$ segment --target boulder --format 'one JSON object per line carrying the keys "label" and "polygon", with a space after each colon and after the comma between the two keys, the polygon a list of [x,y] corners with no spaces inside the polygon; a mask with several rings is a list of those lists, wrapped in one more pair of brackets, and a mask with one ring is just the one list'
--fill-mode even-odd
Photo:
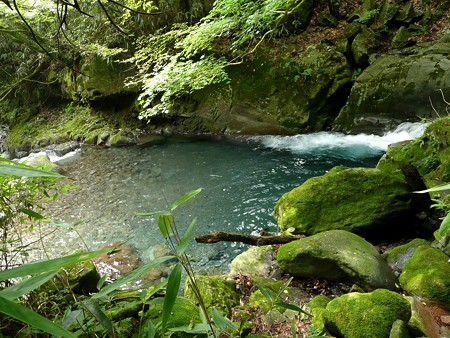
{"label": "boulder", "polygon": [[417,168],[418,172],[427,181],[450,181],[450,117],[448,116],[434,120],[426,129],[423,135],[416,140],[399,143],[389,146],[387,153],[382,157],[377,165],[378,169],[388,172],[400,172],[402,166],[410,164]]}
{"label": "boulder", "polygon": [[322,130],[330,125],[343,105],[351,87],[352,70],[345,56],[334,47],[321,44],[309,46],[302,51],[297,45],[283,45],[283,52],[290,58],[281,58],[270,48],[261,46],[253,61],[229,69],[230,83],[211,86],[192,94],[192,101],[199,102],[197,106],[185,109],[182,117],[178,111],[177,124],[183,128],[196,131],[220,133],[267,134],[290,133]]}
{"label": "boulder", "polygon": [[387,252],[386,256],[386,260],[388,264],[394,273],[399,276],[403,269],[406,263],[413,255],[415,251],[419,246],[429,244],[426,240],[422,239],[414,239],[406,244],[398,246]]}
{"label": "boulder", "polygon": [[231,266],[229,276],[234,277],[239,274],[243,274],[247,275],[254,276],[270,277],[277,268],[275,258],[275,251],[273,247],[269,245],[270,246],[252,246],[247,250],[235,257],[231,263]]}
{"label": "boulder", "polygon": [[403,234],[406,225],[410,225],[410,210],[411,194],[403,178],[372,168],[357,168],[335,167],[324,175],[309,179],[300,186],[283,195],[275,206],[275,217],[282,232],[288,230],[293,233],[310,235],[329,230],[340,229],[359,234],[368,239],[387,239]]}
{"label": "boulder", "polygon": [[422,245],[417,248],[413,256],[407,261],[399,278],[401,284],[404,290],[413,295],[420,297],[426,301],[433,303],[439,304],[450,310],[450,268],[449,257],[439,250],[428,245]]}
{"label": "boulder", "polygon": [[47,153],[43,152],[39,152],[37,153],[33,153],[31,154],[27,157],[20,160],[20,162],[26,165],[37,167],[42,169],[55,171],[59,172],[61,171],[60,167],[56,164],[51,162],[51,161]]}
{"label": "boulder", "polygon": [[402,296],[394,292],[382,289],[378,289],[370,293],[351,293],[344,295],[329,302],[317,320],[322,320],[326,329],[334,336],[349,338],[372,338],[389,337],[393,325],[398,319],[407,323],[411,315],[410,303]]}
{"label": "boulder", "polygon": [[324,278],[333,281],[355,284],[367,290],[373,290],[377,288],[396,289],[396,279],[389,267],[377,250],[368,242],[359,236],[343,230],[334,230],[321,233],[282,245],[278,250],[277,261],[281,269],[294,277],[309,277]]}
{"label": "boulder", "polygon": [[430,99],[436,111],[445,114],[445,102],[443,102],[441,93],[437,90],[441,89],[447,94],[450,89],[450,43],[439,42],[432,45],[423,45],[410,48],[403,53],[390,54],[380,57],[373,63],[356,79],[347,102],[340,112],[333,125],[334,130],[356,133],[364,132],[371,133],[377,132],[381,134],[402,122],[410,120],[416,121],[420,118],[428,118],[435,114],[430,104]]}
{"label": "boulder", "polygon": [[407,325],[403,320],[399,319],[393,323],[389,336],[389,338],[410,338],[410,336]]}
{"label": "boulder", "polygon": [[[207,308],[212,309],[213,307],[217,309],[227,316],[231,314],[231,309],[239,304],[239,300],[236,291],[236,286],[234,280],[230,279],[225,276],[217,275],[219,276],[196,276],[195,279],[204,303]],[[192,289],[191,283],[187,281],[185,289],[185,297],[196,303],[198,302]]]}

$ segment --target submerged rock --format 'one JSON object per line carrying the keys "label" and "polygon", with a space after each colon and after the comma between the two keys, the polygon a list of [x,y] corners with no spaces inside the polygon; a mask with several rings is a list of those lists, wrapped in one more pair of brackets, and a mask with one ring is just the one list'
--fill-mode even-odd
{"label": "submerged rock", "polygon": [[286,272],[296,277],[308,277],[325,278],[332,281],[354,283],[367,290],[373,290],[379,288],[396,289],[396,279],[386,262],[372,245],[359,236],[343,230],[334,230],[321,233],[282,245],[278,250],[277,259],[280,268]]}
{"label": "submerged rock", "polygon": [[334,336],[349,338],[371,338],[389,337],[393,325],[398,319],[407,324],[411,315],[411,310],[409,302],[402,296],[394,292],[382,289],[378,289],[370,293],[350,293],[342,296],[331,301],[327,304],[325,309],[321,310],[314,318],[313,323],[318,326],[323,326]]}
{"label": "submerged rock", "polygon": [[402,178],[377,169],[369,168],[357,168],[335,167],[323,176],[316,177],[309,179],[300,186],[283,195],[276,205],[275,210],[275,216],[282,232],[288,230],[293,233],[310,235],[333,229],[340,229],[359,234],[367,239],[378,238],[388,239],[402,234],[406,225],[410,225],[411,216],[410,212],[411,194],[406,183]]}
{"label": "submerged rock", "polygon": [[450,310],[450,268],[449,257],[439,250],[427,245],[422,245],[417,248],[413,256],[407,261],[399,279],[403,289],[413,295],[420,297],[424,300],[440,304]]}

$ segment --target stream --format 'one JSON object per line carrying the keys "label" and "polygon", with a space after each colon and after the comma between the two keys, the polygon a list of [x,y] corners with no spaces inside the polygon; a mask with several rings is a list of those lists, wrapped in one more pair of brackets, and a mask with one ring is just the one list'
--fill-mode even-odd
{"label": "stream", "polygon": [[[136,216],[136,212],[149,212],[164,209],[183,194],[201,187],[205,190],[177,209],[175,215],[178,228],[183,232],[194,218],[198,219],[196,235],[222,231],[256,234],[263,230],[276,233],[277,227],[273,214],[276,201],[286,192],[301,184],[310,177],[321,175],[335,165],[374,167],[387,148],[389,144],[420,136],[426,126],[418,123],[404,123],[395,130],[383,136],[367,135],[348,135],[326,132],[292,136],[270,136],[210,138],[174,139],[163,144],[144,148],[132,147],[101,149],[86,147],[60,162],[71,184],[79,186],[63,194],[47,208],[46,213],[55,223],[75,225],[76,231],[62,228],[46,237],[46,252],[52,256],[59,256],[87,248],[94,250],[115,242],[122,241],[134,247],[143,262],[155,258],[155,248],[160,248],[164,240],[158,229],[156,218]],[[199,244],[193,242],[187,249],[197,271],[226,272],[232,259],[244,250],[247,246],[233,243]]]}

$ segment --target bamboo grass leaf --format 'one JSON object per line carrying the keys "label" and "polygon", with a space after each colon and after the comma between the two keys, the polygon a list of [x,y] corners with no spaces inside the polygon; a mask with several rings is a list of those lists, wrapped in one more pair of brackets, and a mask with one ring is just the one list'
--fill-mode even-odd
{"label": "bamboo grass leaf", "polygon": [[171,315],[171,313],[177,297],[180,285],[181,279],[182,266],[179,262],[177,264],[170,274],[168,278],[168,282],[166,292],[164,299],[162,314],[162,330],[164,331]]}
{"label": "bamboo grass leaf", "polygon": [[49,171],[42,170],[34,168],[22,166],[15,164],[8,164],[0,163],[0,176],[7,176],[30,177],[47,177],[62,178],[63,176],[58,173]]}
{"label": "bamboo grass leaf", "polygon": [[171,222],[173,218],[173,216],[171,215],[160,215],[158,219],[158,226],[161,233],[166,240],[169,237],[171,229]]}
{"label": "bamboo grass leaf", "polygon": [[0,312],[10,316],[18,320],[28,324],[53,335],[61,337],[73,338],[77,337],[62,327],[56,324],[44,317],[38,314],[22,305],[8,300],[0,296]]}
{"label": "bamboo grass leaf", "polygon": [[171,207],[171,211],[173,211],[179,206],[183,204],[191,199],[201,192],[203,189],[204,188],[200,188],[193,191],[189,192],[183,196],[178,199],[174,202],[173,203]]}
{"label": "bamboo grass leaf", "polygon": [[88,302],[82,302],[85,307],[96,319],[108,332],[113,333],[114,331],[113,324],[109,318],[106,315],[96,304]]}
{"label": "bamboo grass leaf", "polygon": [[450,214],[449,212],[443,220],[439,228],[436,232],[437,233],[437,237],[442,237],[446,234],[450,232]]}
{"label": "bamboo grass leaf", "polygon": [[24,280],[19,283],[13,285],[0,291],[0,296],[6,299],[11,301],[20,297],[39,287],[56,275],[58,271],[50,271],[42,274],[37,275]]}
{"label": "bamboo grass leaf", "polygon": [[48,260],[31,262],[17,267],[1,271],[0,272],[0,280],[9,280],[7,279],[22,277],[55,270],[67,265],[87,260],[103,254],[109,253],[113,250],[109,249],[98,250],[98,251],[78,253],[58,258]]}
{"label": "bamboo grass leaf", "polygon": [[195,232],[197,221],[197,219],[194,219],[191,223],[190,225],[183,236],[177,248],[177,254],[178,256],[182,255],[185,251]]}
{"label": "bamboo grass leaf", "polygon": [[222,331],[226,331],[228,327],[229,328],[233,331],[237,331],[238,329],[236,325],[231,321],[220,313],[215,307],[212,311],[212,317],[215,325]]}
{"label": "bamboo grass leaf", "polygon": [[450,184],[444,184],[446,185],[442,185],[431,188],[424,190],[419,191],[415,191],[415,193],[423,193],[434,192],[439,191],[450,190]]}
{"label": "bamboo grass leaf", "polygon": [[101,289],[101,291],[91,296],[94,299],[102,297],[117,289],[121,286],[137,278],[149,270],[157,266],[166,261],[174,258],[174,256],[166,256],[151,261],[143,265],[127,274],[126,275]]}

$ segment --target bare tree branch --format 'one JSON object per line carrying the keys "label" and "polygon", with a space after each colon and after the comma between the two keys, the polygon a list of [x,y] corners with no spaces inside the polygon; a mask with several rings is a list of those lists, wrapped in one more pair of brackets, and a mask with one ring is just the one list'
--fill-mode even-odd
{"label": "bare tree branch", "polygon": [[205,243],[209,244],[223,241],[232,242],[240,242],[246,244],[260,246],[264,245],[281,244],[289,243],[289,242],[300,239],[306,237],[303,235],[294,235],[290,236],[284,235],[272,235],[256,236],[252,235],[231,233],[223,232],[215,232],[213,233],[199,236],[195,237],[196,242],[201,243]]}
{"label": "bare tree branch", "polygon": [[102,0],[97,0],[97,1],[101,7],[104,13],[108,19],[109,22],[121,33],[125,35],[127,35],[125,31],[115,23],[113,19],[110,16],[107,10],[104,5],[101,1]]}

